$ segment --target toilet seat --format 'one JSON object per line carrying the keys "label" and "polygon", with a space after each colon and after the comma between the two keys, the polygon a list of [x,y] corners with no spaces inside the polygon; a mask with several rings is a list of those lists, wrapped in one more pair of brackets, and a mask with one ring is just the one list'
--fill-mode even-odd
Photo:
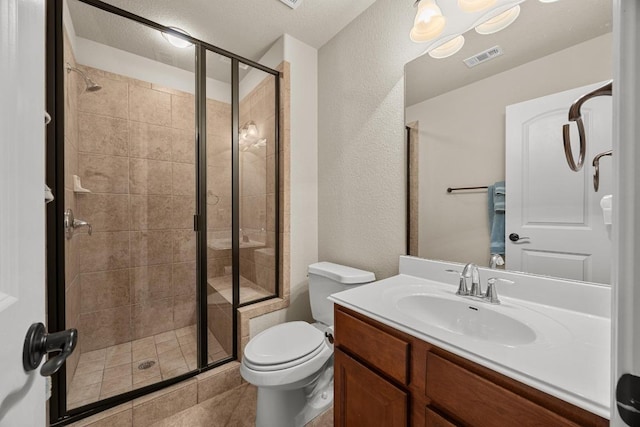
{"label": "toilet seat", "polygon": [[323,332],[306,322],[300,321],[295,321],[274,326],[262,332],[252,339],[245,348],[243,361],[248,368],[258,371],[276,371],[290,368],[299,365],[312,359],[322,352],[326,346]]}

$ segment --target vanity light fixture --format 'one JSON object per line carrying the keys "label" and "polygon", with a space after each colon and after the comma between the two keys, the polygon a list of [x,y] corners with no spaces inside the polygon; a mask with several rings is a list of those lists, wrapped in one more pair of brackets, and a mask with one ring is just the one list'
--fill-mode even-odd
{"label": "vanity light fixture", "polygon": [[[194,45],[190,42],[172,34],[161,32],[162,36],[172,45],[178,48],[186,48]],[[176,27],[169,26],[169,28],[180,33],[182,33],[188,36],[192,36],[190,34],[180,28]]]}
{"label": "vanity light fixture", "polygon": [[418,6],[418,8],[414,22],[414,25],[410,33],[411,40],[415,42],[426,42],[434,39],[442,33],[446,24],[446,19],[442,14],[441,10],[436,3],[435,0],[421,0]]}
{"label": "vanity light fixture", "polygon": [[493,34],[498,32],[506,28],[514,22],[518,17],[520,13],[520,6],[518,5],[494,17],[489,19],[483,23],[475,27],[476,32],[483,35]]}
{"label": "vanity light fixture", "polygon": [[429,51],[428,53],[432,58],[437,59],[441,59],[449,57],[456,53],[464,46],[465,40],[463,36],[459,35]]}
{"label": "vanity light fixture", "polygon": [[458,0],[458,6],[462,11],[470,13],[477,12],[488,8],[492,6],[496,3],[496,0]]}

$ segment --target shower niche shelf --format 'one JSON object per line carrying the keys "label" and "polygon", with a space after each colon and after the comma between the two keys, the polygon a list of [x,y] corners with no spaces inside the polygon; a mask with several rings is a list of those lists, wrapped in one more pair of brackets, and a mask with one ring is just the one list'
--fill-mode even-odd
{"label": "shower niche shelf", "polygon": [[73,175],[73,182],[74,192],[77,193],[91,193],[91,190],[87,189],[82,186],[81,179],[78,175]]}

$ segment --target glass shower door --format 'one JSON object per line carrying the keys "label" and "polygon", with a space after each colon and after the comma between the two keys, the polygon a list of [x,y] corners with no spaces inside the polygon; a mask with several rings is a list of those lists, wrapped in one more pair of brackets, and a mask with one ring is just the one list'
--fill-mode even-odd
{"label": "glass shower door", "polygon": [[70,230],[65,246],[65,271],[66,327],[79,329],[79,344],[66,369],[67,408],[72,409],[160,382],[197,369],[196,319],[196,234],[193,228],[196,190],[195,115],[195,48],[191,45],[176,47],[167,39],[167,35],[131,20],[101,10],[75,0],[65,2],[70,20],[64,20],[65,104],[65,208],[73,211],[75,217],[92,225]]}

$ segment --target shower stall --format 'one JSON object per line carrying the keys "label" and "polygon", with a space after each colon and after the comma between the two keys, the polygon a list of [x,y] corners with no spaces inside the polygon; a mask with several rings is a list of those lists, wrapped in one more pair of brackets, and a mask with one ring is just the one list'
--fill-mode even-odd
{"label": "shower stall", "polygon": [[57,197],[48,207],[48,246],[49,330],[79,329],[79,346],[55,378],[51,406],[51,424],[70,416],[82,416],[158,389],[237,358],[236,308],[278,296],[280,259],[279,237],[280,193],[278,153],[280,101],[279,72],[191,37],[182,29],[164,26],[96,0],[49,1],[48,42],[48,94],[55,122],[48,139],[47,178]]}

